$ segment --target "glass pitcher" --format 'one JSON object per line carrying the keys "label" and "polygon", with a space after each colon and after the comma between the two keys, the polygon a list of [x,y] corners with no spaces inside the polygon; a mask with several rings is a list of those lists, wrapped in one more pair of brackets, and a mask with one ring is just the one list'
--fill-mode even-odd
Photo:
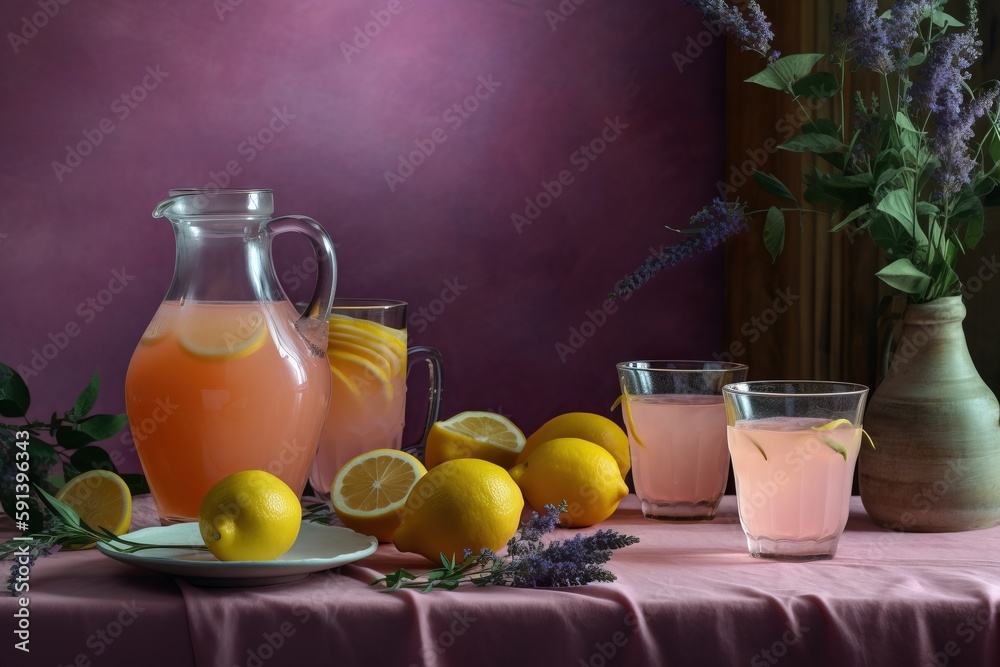
{"label": "glass pitcher", "polygon": [[[288,216],[272,219],[272,190],[181,190],[170,190],[170,197],[157,206],[152,217],[166,217],[172,224],[176,242],[175,270],[168,292],[134,351],[126,376],[126,409],[139,458],[163,524],[196,520],[202,498],[217,481],[234,472],[251,469],[267,470],[282,479],[297,493],[302,492],[314,458],[330,400],[331,377],[326,355],[329,316],[336,284],[336,261],[332,243],[324,229],[310,217]],[[272,237],[293,230],[308,237],[319,260],[316,291],[301,316],[280,287],[271,258]]]}

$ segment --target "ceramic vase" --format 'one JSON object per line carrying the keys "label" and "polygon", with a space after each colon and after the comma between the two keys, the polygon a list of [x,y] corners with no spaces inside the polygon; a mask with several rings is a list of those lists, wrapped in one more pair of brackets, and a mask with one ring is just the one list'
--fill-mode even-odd
{"label": "ceramic vase", "polygon": [[874,450],[865,442],[859,458],[859,489],[865,509],[877,524],[897,531],[942,532],[982,529],[1000,524],[1000,404],[977,372],[969,353],[962,323],[967,312],[960,296],[941,298],[929,303],[908,306],[903,315],[902,333],[885,377],[870,400],[863,424],[875,443]]}

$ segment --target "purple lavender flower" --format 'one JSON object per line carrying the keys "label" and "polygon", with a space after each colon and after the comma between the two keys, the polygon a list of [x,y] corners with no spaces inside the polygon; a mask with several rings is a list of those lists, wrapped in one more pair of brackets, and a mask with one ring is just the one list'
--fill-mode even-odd
{"label": "purple lavender flower", "polygon": [[957,192],[971,182],[971,174],[977,165],[976,161],[970,154],[969,143],[975,136],[973,128],[974,123],[993,107],[1000,93],[1000,88],[993,87],[963,106],[957,117],[947,113],[941,115],[938,120],[932,148],[942,165],[935,170],[934,177],[938,185],[934,198],[939,199]]}
{"label": "purple lavender flower", "polygon": [[912,44],[919,34],[919,26],[924,17],[938,4],[933,0],[897,0],[891,11],[891,15],[885,26],[887,43],[893,60],[893,71],[901,72],[907,69]]}
{"label": "purple lavender flower", "polygon": [[745,214],[745,205],[738,202],[728,202],[715,198],[710,206],[706,207],[691,217],[690,224],[702,227],[701,232],[679,244],[662,249],[659,253],[647,258],[639,268],[618,282],[610,297],[615,298],[625,297],[646,283],[657,273],[673,266],[694,255],[714,249],[730,237],[748,229],[748,224]]}
{"label": "purple lavender flower", "polygon": [[968,70],[982,54],[982,44],[974,24],[966,32],[948,34],[934,45],[921,71],[921,80],[914,87],[914,96],[918,106],[930,112],[936,126],[932,147],[941,164],[933,176],[939,188],[933,197],[939,199],[957,192],[971,180],[971,173],[977,164],[970,154],[969,143],[975,136],[973,126],[996,102],[998,91],[995,87],[986,91],[977,98],[966,99],[965,84],[972,76]]}
{"label": "purple lavender flower", "polygon": [[884,74],[894,70],[895,61],[892,55],[887,30],[887,21],[879,17],[877,0],[849,0],[844,20],[840,22],[838,14],[834,29],[834,43],[843,46],[856,61],[861,66]]}
{"label": "purple lavender flower", "polygon": [[743,51],[754,51],[774,61],[781,53],[776,51],[771,52],[771,44],[774,38],[770,23],[756,0],[750,0],[747,4],[747,19],[742,15],[739,9],[730,5],[724,0],[683,0],[684,4],[698,8],[706,19],[716,23],[739,42]]}

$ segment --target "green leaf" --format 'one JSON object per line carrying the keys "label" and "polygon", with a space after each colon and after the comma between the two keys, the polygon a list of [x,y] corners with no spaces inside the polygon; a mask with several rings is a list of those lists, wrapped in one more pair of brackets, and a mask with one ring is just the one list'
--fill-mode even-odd
{"label": "green leaf", "polygon": [[847,148],[839,139],[824,134],[814,133],[809,133],[796,136],[780,145],[779,148],[795,152],[808,152],[821,153],[837,151]]}
{"label": "green leaf", "polygon": [[895,117],[896,125],[902,129],[916,134],[918,132],[906,114],[900,111],[897,111]]}
{"label": "green leaf", "polygon": [[806,134],[815,133],[824,134],[839,139],[840,137],[840,128],[834,122],[829,119],[823,118],[819,118],[802,126],[802,132]]}
{"label": "green leaf", "polygon": [[905,231],[916,241],[926,243],[927,239],[923,231],[917,223],[910,193],[905,189],[898,189],[888,193],[878,204],[877,209],[885,213],[900,223]]}
{"label": "green leaf", "polygon": [[866,214],[869,210],[869,205],[865,204],[857,208],[842,220],[835,225],[831,230],[831,232],[835,232],[839,231],[858,218]]}
{"label": "green leaf", "polygon": [[920,65],[926,60],[927,54],[924,50],[916,53],[911,56],[907,62],[907,68],[916,67]]}
{"label": "green leaf", "polygon": [[839,91],[839,86],[835,76],[829,72],[821,71],[806,76],[794,83],[792,90],[795,95],[805,97],[812,99],[822,99],[831,97]]}
{"label": "green leaf", "polygon": [[145,494],[149,494],[150,490],[146,479],[142,474],[128,473],[119,473],[119,475],[127,485],[132,496]]}
{"label": "green leaf", "polygon": [[116,434],[128,423],[127,414],[110,415],[106,414],[98,414],[84,420],[78,424],[78,429],[92,438],[96,441],[107,439]]}
{"label": "green leaf", "polygon": [[917,215],[937,215],[941,210],[935,205],[929,202],[923,201],[917,201],[915,207]]}
{"label": "green leaf", "polygon": [[907,258],[899,258],[875,274],[888,285],[905,293],[918,295],[923,293],[931,283],[931,278],[921,271]]}
{"label": "green leaf", "polygon": [[72,508],[48,493],[42,488],[35,486],[43,503],[46,507],[64,523],[70,526],[78,527],[81,523],[81,519]]}
{"label": "green leaf", "polygon": [[875,187],[876,191],[884,185],[890,182],[896,178],[900,171],[898,168],[888,168],[881,172],[876,180]]}
{"label": "green leaf", "polygon": [[765,246],[772,258],[774,262],[782,251],[784,242],[785,232],[785,228],[784,216],[781,210],[772,206],[767,213],[764,229],[764,242]]}
{"label": "green leaf", "polygon": [[784,184],[776,177],[771,174],[762,172],[755,170],[753,173],[753,177],[758,186],[766,192],[775,196],[787,199],[794,202],[796,199]]}
{"label": "green leaf", "polygon": [[99,383],[98,372],[95,371],[88,385],[79,396],[70,411],[70,414],[78,418],[85,417],[95,405],[99,389]]}
{"label": "green leaf", "polygon": [[754,83],[762,86],[788,92],[792,92],[789,88],[796,82],[809,74],[817,62],[824,58],[826,54],[794,54],[780,58],[762,70],[744,81]]}
{"label": "green leaf", "polygon": [[27,385],[15,369],[0,363],[0,413],[3,417],[12,418],[25,417],[30,403],[30,395]]}
{"label": "green leaf", "polygon": [[967,251],[974,249],[984,235],[984,228],[985,212],[981,201],[977,197],[970,200],[974,206],[971,211],[960,216],[962,220],[966,221],[966,228],[963,243]]}
{"label": "green leaf", "polygon": [[63,427],[56,430],[56,442],[62,447],[69,449],[73,449],[87,445],[97,440],[90,435],[80,430],[70,427]]}
{"label": "green leaf", "polygon": [[965,25],[954,17],[939,9],[934,9],[931,13],[931,19],[934,25],[942,28],[955,27],[961,27]]}
{"label": "green leaf", "polygon": [[100,447],[96,446],[85,446],[77,450],[70,458],[72,464],[80,473],[98,469],[102,469],[117,473],[117,469],[106,451]]}

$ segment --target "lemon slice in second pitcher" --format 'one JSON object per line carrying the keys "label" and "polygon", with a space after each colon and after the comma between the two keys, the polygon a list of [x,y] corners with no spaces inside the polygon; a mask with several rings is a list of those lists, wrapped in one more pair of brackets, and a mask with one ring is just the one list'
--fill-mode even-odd
{"label": "lemon slice in second pitcher", "polygon": [[182,315],[178,328],[178,339],[182,348],[196,356],[209,359],[230,360],[246,357],[261,348],[267,338],[267,327],[262,314],[257,308],[222,305],[218,306],[191,307],[193,312]]}

